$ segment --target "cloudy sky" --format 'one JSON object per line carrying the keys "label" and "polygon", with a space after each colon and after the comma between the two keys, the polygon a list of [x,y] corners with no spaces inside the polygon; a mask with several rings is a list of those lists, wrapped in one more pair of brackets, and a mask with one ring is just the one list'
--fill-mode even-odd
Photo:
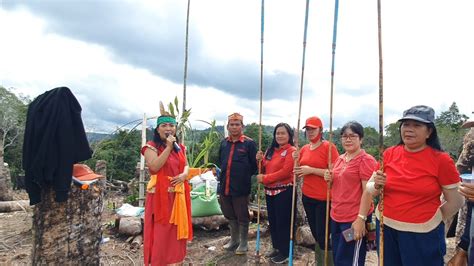
{"label": "cloudy sky", "polygon": [[[183,92],[184,54],[187,0],[131,1],[120,0],[84,1],[75,0],[65,1],[56,0],[30,1],[0,0],[0,85],[33,98],[54,87],[67,86],[72,90],[83,107],[83,120],[88,131],[109,132],[130,121],[140,119],[143,115],[156,116],[159,112],[158,101],[169,102],[177,96],[181,104]],[[399,0],[395,1],[383,1],[382,12],[384,75],[384,102],[385,124],[394,122],[406,108],[419,104],[431,105],[438,113],[447,109],[455,101],[462,112],[474,119],[474,34],[474,1],[470,0]],[[257,0],[191,0],[190,12],[187,93],[187,108],[192,108],[191,120],[193,127],[200,128],[207,126],[198,120],[216,120],[220,124],[224,123],[228,114],[236,111],[244,114],[244,123],[259,122],[260,44],[261,2]],[[338,127],[351,119],[378,128],[378,56],[376,0],[340,1],[336,57],[334,97],[334,126]],[[305,0],[266,0],[265,6],[263,117],[263,124],[272,125],[284,121],[296,127],[302,59]],[[325,0],[311,0],[310,4],[302,112],[302,122],[307,116],[318,115],[329,125],[330,74],[334,2]]]}

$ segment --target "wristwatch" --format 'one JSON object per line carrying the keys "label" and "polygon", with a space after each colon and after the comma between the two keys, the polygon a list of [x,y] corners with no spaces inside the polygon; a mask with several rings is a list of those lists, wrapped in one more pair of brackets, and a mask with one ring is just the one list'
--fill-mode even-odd
{"label": "wristwatch", "polygon": [[366,216],[359,214],[358,213],[358,217],[362,219],[364,221],[368,220],[367,219],[367,216]]}

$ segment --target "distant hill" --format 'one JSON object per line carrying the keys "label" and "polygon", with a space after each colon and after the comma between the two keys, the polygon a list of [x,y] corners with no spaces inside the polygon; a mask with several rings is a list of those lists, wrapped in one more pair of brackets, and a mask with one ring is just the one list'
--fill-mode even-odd
{"label": "distant hill", "polygon": [[90,144],[101,141],[102,140],[106,138],[110,138],[111,136],[110,134],[104,133],[86,132],[86,134],[88,141]]}

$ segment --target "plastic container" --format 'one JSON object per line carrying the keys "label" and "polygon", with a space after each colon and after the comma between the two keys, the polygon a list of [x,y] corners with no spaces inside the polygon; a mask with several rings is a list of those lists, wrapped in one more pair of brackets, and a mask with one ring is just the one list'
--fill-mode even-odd
{"label": "plastic container", "polygon": [[461,174],[460,176],[462,180],[463,183],[474,183],[474,179],[473,174],[469,173],[465,173],[467,174]]}

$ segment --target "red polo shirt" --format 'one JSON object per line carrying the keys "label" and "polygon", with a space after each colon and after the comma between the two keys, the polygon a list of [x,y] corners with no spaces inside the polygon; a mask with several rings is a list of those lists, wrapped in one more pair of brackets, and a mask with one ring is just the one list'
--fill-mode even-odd
{"label": "red polo shirt", "polygon": [[[328,167],[329,143],[328,141],[323,141],[320,146],[319,146],[313,150],[310,149],[310,143],[302,147],[300,153],[300,160],[299,162],[300,166],[306,165],[314,168],[327,169]],[[326,201],[327,188],[327,184],[323,177],[318,175],[306,175],[303,182],[302,193],[306,196],[317,200]],[[339,155],[339,154],[334,144],[331,144],[332,157],[331,160],[333,164]]]}
{"label": "red polo shirt", "polygon": [[346,162],[346,154],[339,156],[333,168],[333,179],[331,209],[331,218],[337,222],[353,222],[357,217],[359,210],[361,197],[363,192],[362,185],[362,181],[368,181],[370,178],[377,163],[374,158],[363,150],[358,155],[348,162]]}

